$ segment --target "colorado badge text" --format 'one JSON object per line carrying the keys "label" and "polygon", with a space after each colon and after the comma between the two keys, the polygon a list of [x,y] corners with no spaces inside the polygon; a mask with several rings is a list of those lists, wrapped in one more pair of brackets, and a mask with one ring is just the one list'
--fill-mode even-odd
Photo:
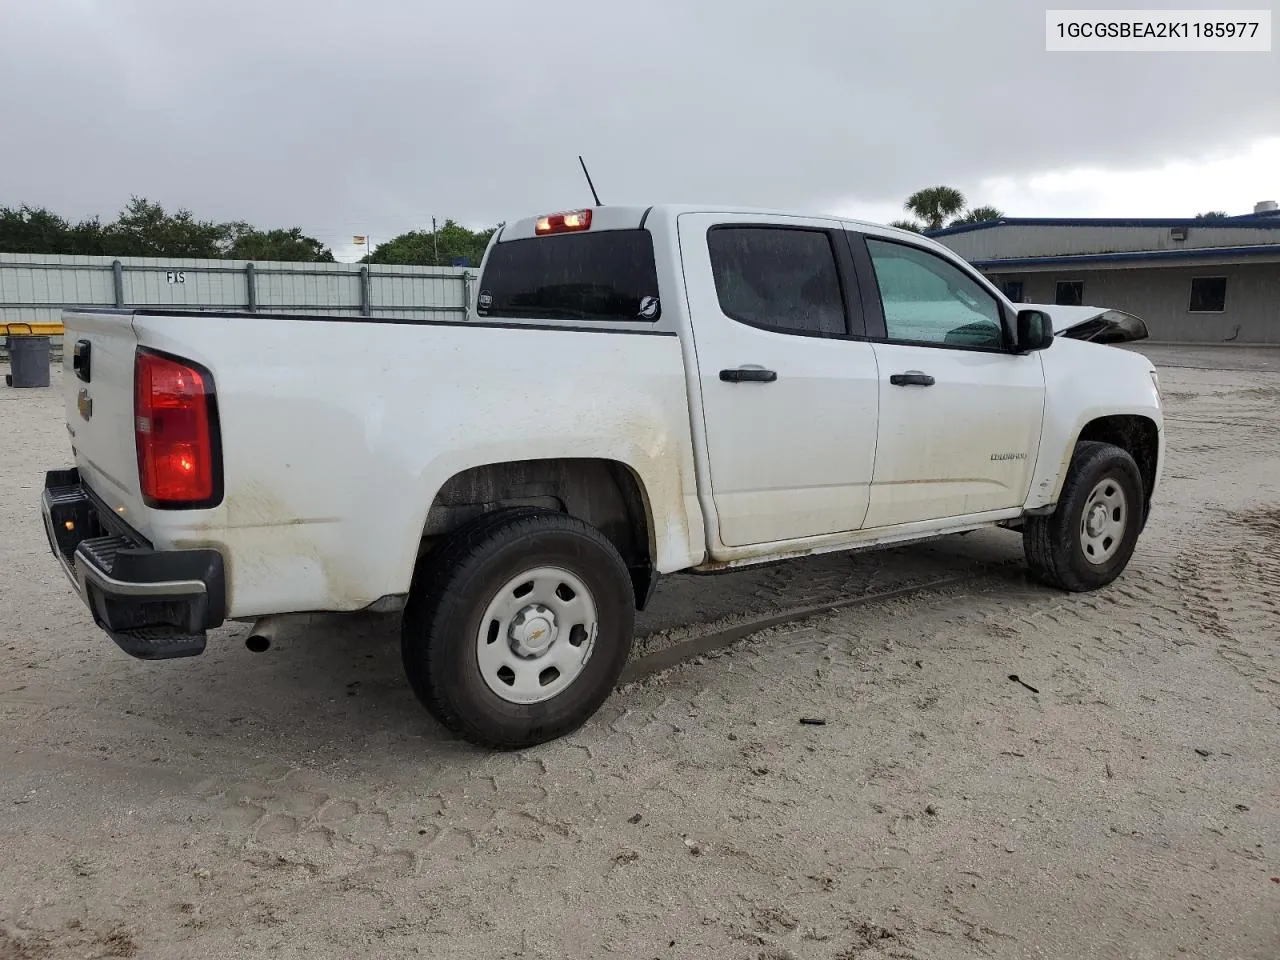
{"label": "colorado badge text", "polygon": [[1271,52],[1271,10],[1046,10],[1046,50],[1052,52]]}

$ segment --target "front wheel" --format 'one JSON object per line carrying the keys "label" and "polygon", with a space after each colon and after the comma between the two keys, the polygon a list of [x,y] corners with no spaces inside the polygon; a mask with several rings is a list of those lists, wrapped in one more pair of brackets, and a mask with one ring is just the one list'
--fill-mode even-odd
{"label": "front wheel", "polygon": [[521,749],[557,738],[579,728],[608,698],[631,653],[635,611],[633,589],[627,568],[613,545],[596,529],[575,518],[554,512],[519,510],[485,516],[452,535],[423,559],[415,578],[402,625],[402,657],[414,693],[446,728],[472,742],[496,749]]}
{"label": "front wheel", "polygon": [[1127,451],[1110,444],[1085,440],[1076,446],[1056,511],[1048,516],[1027,518],[1023,530],[1024,550],[1031,573],[1040,581],[1060,589],[1077,592],[1093,590],[1113,582],[1126,567],[1136,546],[1145,509],[1144,487],[1138,465]]}

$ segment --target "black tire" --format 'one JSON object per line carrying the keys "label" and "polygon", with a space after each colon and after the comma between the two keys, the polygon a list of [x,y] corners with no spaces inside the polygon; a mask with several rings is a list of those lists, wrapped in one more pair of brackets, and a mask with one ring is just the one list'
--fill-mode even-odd
{"label": "black tire", "polygon": [[[1080,592],[1098,589],[1114,581],[1126,567],[1136,546],[1146,509],[1143,481],[1137,464],[1128,452],[1114,445],[1092,441],[1082,441],[1076,447],[1056,510],[1049,516],[1026,518],[1023,530],[1024,553],[1032,575],[1039,581],[1062,590]],[[1088,499],[1098,485],[1108,479],[1122,489],[1126,503],[1123,532],[1115,552],[1102,562],[1091,561],[1087,555],[1082,526]]]}
{"label": "black tire", "polygon": [[[582,726],[610,695],[632,651],[635,611],[634,591],[626,565],[612,544],[594,527],[568,515],[545,510],[517,509],[486,515],[457,531],[420,560],[402,620],[402,658],[412,689],[430,713],[452,733],[483,747],[507,750],[526,748],[564,736]],[[561,693],[538,703],[514,703],[496,695],[483,678],[477,656],[477,639],[487,606],[504,584],[524,571],[547,566],[563,568],[586,585],[596,606],[599,629],[582,672]]]}

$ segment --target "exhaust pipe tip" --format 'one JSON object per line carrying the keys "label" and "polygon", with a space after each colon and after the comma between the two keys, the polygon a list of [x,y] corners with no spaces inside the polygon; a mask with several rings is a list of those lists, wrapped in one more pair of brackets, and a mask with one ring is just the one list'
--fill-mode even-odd
{"label": "exhaust pipe tip", "polygon": [[287,617],[276,615],[259,618],[253,625],[245,642],[248,650],[254,653],[262,653],[268,650],[282,625],[286,621]]}
{"label": "exhaust pipe tip", "polygon": [[309,615],[286,614],[263,616],[255,621],[245,642],[248,650],[254,653],[261,653],[268,650],[282,627],[292,624],[306,623]]}
{"label": "exhaust pipe tip", "polygon": [[267,651],[271,644],[271,640],[269,636],[255,634],[251,634],[246,640],[246,646],[249,651],[255,653],[262,653]]}

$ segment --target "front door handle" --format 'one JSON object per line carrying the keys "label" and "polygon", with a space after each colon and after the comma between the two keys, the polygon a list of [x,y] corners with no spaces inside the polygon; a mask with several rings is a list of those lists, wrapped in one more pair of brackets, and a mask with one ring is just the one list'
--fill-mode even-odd
{"label": "front door handle", "polygon": [[767,383],[777,381],[776,371],[759,367],[747,366],[737,368],[720,370],[719,379],[724,382],[734,383],[739,382],[758,382]]}
{"label": "front door handle", "polygon": [[935,378],[919,371],[908,371],[904,373],[894,374],[890,375],[890,381],[891,385],[904,386],[908,385],[931,386],[935,384]]}

